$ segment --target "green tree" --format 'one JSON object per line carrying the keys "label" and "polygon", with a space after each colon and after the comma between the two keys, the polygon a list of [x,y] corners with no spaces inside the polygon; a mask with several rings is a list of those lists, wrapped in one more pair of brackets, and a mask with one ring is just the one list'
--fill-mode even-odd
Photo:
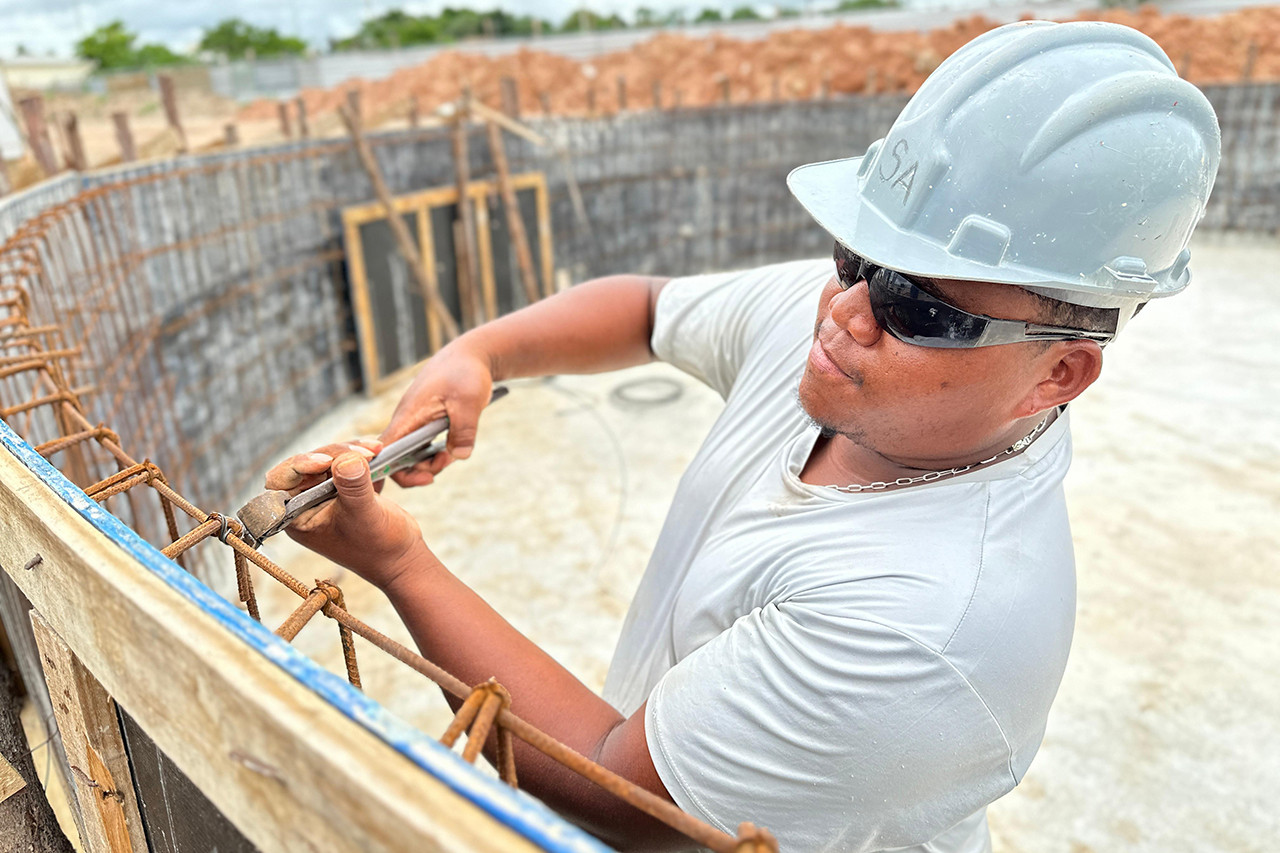
{"label": "green tree", "polygon": [[100,70],[135,67],[135,51],[133,45],[137,35],[126,31],[122,20],[116,20],[97,28],[76,44],[76,56],[95,62]]}
{"label": "green tree", "polygon": [[485,35],[484,22],[485,15],[475,10],[464,8],[456,9],[447,6],[439,15],[439,24],[445,41],[455,41]]}
{"label": "green tree", "polygon": [[95,62],[100,70],[128,69],[152,67],[186,63],[192,60],[174,52],[164,45],[148,44],[134,47],[137,35],[126,30],[122,21],[116,20],[95,30],[76,44],[76,56]]}
{"label": "green tree", "polygon": [[[438,16],[425,15],[415,16],[400,10],[393,10],[363,22],[359,31],[349,38],[331,41],[331,48],[339,50],[407,47],[413,45],[439,43],[486,36],[525,36],[533,34],[535,18],[528,16],[515,16],[499,9],[484,12],[471,9],[445,7]],[[553,30],[552,25],[546,21],[539,21],[544,32]]]}
{"label": "green tree", "polygon": [[733,10],[730,16],[730,20],[737,21],[755,21],[762,20],[762,16],[756,12],[754,8],[750,6],[745,5],[737,7]]}
{"label": "green tree", "polygon": [[303,55],[308,47],[302,39],[283,35],[274,28],[259,28],[238,18],[229,18],[204,31],[198,50],[218,53],[230,59],[241,59],[247,56],[266,57],[289,55]]}
{"label": "green tree", "polygon": [[[502,10],[498,9],[486,14],[494,28],[494,34],[498,36],[527,36],[533,33],[535,19],[531,16],[514,16]],[[549,21],[540,20],[539,23],[543,32],[554,29]]]}
{"label": "green tree", "polygon": [[720,22],[724,20],[724,16],[720,10],[710,7],[706,7],[700,11],[694,20],[694,23]]}
{"label": "green tree", "polygon": [[387,48],[437,42],[441,40],[441,31],[437,21],[427,16],[416,17],[399,10],[391,10],[378,17],[364,21],[355,36],[333,42],[333,46],[336,50]]}
{"label": "green tree", "polygon": [[191,63],[191,59],[174,52],[164,45],[154,44],[146,44],[136,50],[133,58],[132,67],[146,68]]}
{"label": "green tree", "polygon": [[842,0],[832,11],[836,13],[851,12],[888,8],[895,8],[899,5],[898,0]]}
{"label": "green tree", "polygon": [[659,25],[661,21],[655,10],[646,6],[642,6],[636,9],[634,26],[639,27],[651,27]]}
{"label": "green tree", "polygon": [[584,8],[572,13],[565,21],[559,29],[563,32],[577,32],[585,29],[594,31],[603,30],[623,29],[627,28],[627,24],[620,16],[615,13],[606,17]]}

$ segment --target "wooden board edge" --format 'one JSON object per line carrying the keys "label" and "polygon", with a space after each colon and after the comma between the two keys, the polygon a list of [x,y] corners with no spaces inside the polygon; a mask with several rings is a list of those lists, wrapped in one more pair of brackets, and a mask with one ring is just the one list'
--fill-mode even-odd
{"label": "wooden board edge", "polygon": [[0,804],[26,787],[26,782],[13,766],[6,760],[4,756],[0,754]]}
{"label": "wooden board edge", "polygon": [[[456,203],[458,199],[457,188],[451,185],[431,188],[394,197],[396,211],[409,213],[424,207],[437,207]],[[382,203],[376,201],[343,207],[341,211],[341,220],[344,226],[357,226],[386,218]],[[475,198],[499,192],[496,179],[469,180],[467,187],[468,195]],[[538,171],[521,173],[512,177],[513,186],[517,189],[533,188],[541,182],[545,187],[545,172]]]}
{"label": "wooden board edge", "polygon": [[36,609],[29,613],[50,695],[54,700],[54,715],[72,777],[71,789],[77,808],[81,843],[89,853],[147,853],[148,848],[136,797],[135,788],[113,700]]}
{"label": "wooden board edge", "polygon": [[492,226],[490,219],[487,199],[482,197],[477,202],[474,208],[482,303],[486,322],[496,319],[498,312],[493,263]]}
{"label": "wooden board edge", "polygon": [[[424,734],[401,723],[373,702],[281,641],[183,571],[90,500],[0,422],[0,564],[87,668],[221,811],[262,851],[536,850],[545,849],[599,853],[607,848],[559,820],[545,807],[481,775]],[[43,558],[33,570],[23,568],[36,552]]]}
{"label": "wooden board edge", "polygon": [[371,393],[381,369],[379,362],[362,242],[358,223],[347,221],[344,213],[344,229],[348,278],[352,299],[357,337],[357,342],[366,393]]}
{"label": "wooden board edge", "polygon": [[554,277],[553,246],[549,199],[545,174],[538,173],[538,180],[535,186],[535,196],[537,208],[537,233],[540,250],[541,271],[543,287],[543,297],[548,298],[555,293]]}
{"label": "wooden board edge", "polygon": [[[416,210],[417,219],[419,248],[423,271],[431,288],[439,294],[439,282],[437,274],[434,241],[431,228],[430,209],[425,206]],[[435,303],[427,300],[424,307],[426,311],[429,354],[435,354],[442,346],[442,323]]]}

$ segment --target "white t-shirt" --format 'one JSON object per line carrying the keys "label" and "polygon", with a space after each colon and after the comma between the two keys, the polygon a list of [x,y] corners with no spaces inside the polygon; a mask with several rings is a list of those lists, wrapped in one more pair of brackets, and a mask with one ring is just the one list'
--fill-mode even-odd
{"label": "white t-shirt", "polygon": [[990,850],[984,807],[1019,783],[1041,741],[1050,705],[1063,674],[1074,623],[1075,585],[1072,546],[1061,484],[1071,457],[1067,417],[1059,417],[1024,453],[959,477],[890,492],[851,494],[803,483],[798,478],[818,435],[795,401],[823,286],[833,271],[829,259],[672,280],[659,297],[652,343],[655,353],[719,391],[727,405],[684,475],[626,620],[605,685],[605,697],[627,716],[648,700],[646,732],[655,768],[679,807],[731,834],[743,819],[771,828],[786,853],[899,849],[945,853]]}

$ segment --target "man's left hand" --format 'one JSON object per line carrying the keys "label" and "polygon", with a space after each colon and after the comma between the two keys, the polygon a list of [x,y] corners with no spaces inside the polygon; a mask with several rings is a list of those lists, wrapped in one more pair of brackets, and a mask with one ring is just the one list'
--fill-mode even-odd
{"label": "man's left hand", "polygon": [[422,547],[422,536],[417,522],[400,506],[379,494],[381,484],[372,484],[368,460],[379,447],[379,441],[328,445],[310,453],[300,454],[277,464],[266,476],[266,488],[286,491],[292,496],[323,481],[326,473],[331,473],[337,492],[336,498],[300,516],[286,530],[289,536],[311,550],[355,572],[384,590],[408,566],[410,554]]}

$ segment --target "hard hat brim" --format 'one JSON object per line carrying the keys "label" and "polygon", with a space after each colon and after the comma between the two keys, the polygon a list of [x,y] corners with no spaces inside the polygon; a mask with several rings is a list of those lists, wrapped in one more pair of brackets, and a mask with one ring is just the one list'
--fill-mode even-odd
{"label": "hard hat brim", "polygon": [[1171,287],[1132,293],[1099,287],[1085,280],[1074,286],[1043,271],[1006,263],[991,265],[953,254],[944,247],[898,227],[884,219],[874,208],[865,203],[859,191],[861,166],[865,158],[861,156],[802,165],[792,170],[787,177],[787,187],[811,217],[839,242],[873,263],[910,275],[956,280],[1000,283],[1035,288],[1059,298],[1066,294],[1070,301],[1102,307],[1116,307],[1136,298],[1147,299],[1172,295],[1187,285],[1189,274]]}
{"label": "hard hat brim", "polygon": [[801,165],[792,170],[787,179],[788,188],[806,211],[839,242],[872,262],[907,274],[960,280],[987,281],[1020,285],[1049,284],[1048,279],[1009,266],[992,266],[955,256],[944,248],[898,228],[884,220],[874,209],[864,203],[858,191],[860,181],[859,172],[864,156]]}

